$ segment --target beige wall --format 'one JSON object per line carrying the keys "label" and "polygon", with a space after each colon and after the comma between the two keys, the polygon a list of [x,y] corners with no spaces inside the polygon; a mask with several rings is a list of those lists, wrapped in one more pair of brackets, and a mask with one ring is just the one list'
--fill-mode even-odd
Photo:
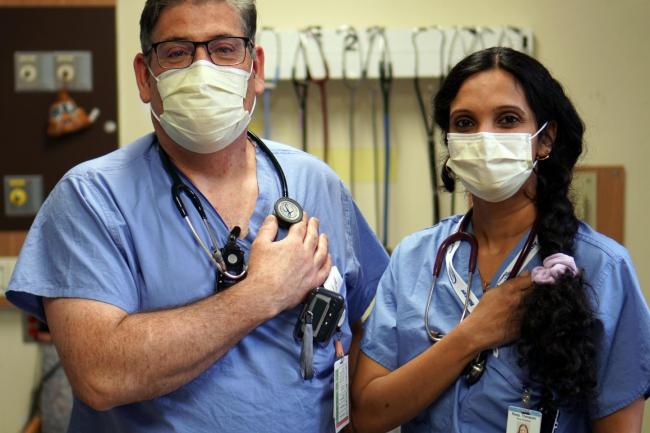
{"label": "beige wall", "polygon": [[20,432],[26,421],[30,410],[31,392],[40,377],[40,371],[39,350],[36,344],[26,344],[22,342],[23,334],[21,315],[16,311],[10,311],[0,310],[0,376],[0,433],[16,433]]}
{"label": "beige wall", "polygon": [[[513,25],[532,29],[536,38],[536,55],[565,86],[586,122],[588,151],[583,164],[624,165],[626,172],[625,242],[636,264],[641,283],[650,298],[650,268],[641,265],[650,260],[650,239],[643,220],[650,211],[649,179],[650,147],[646,145],[650,115],[650,86],[646,83],[650,73],[650,58],[646,46],[650,33],[645,21],[650,14],[650,3],[645,0],[622,0],[615,3],[604,0],[546,0],[466,0],[462,2],[434,0],[331,0],[327,2],[296,0],[258,0],[261,24],[282,28],[298,28],[316,23],[331,28],[346,24],[365,26],[378,24],[390,27],[405,27],[434,24],[446,25]],[[406,234],[429,225],[431,221],[429,181],[425,157],[424,136],[410,82],[397,82],[393,95],[393,139],[396,150],[393,160],[397,168],[393,178],[390,242],[392,246]],[[17,433],[28,410],[28,390],[38,370],[37,349],[20,343],[20,322],[18,314],[0,312],[0,343],[4,346],[0,362],[0,383],[5,391],[0,394],[0,433]],[[144,0],[117,0],[119,117],[120,141],[122,145],[151,130],[147,108],[139,103],[131,65],[133,57],[139,49],[137,23]],[[295,145],[299,143],[296,104],[290,85],[283,83],[273,96],[275,138]],[[339,83],[333,83],[330,90],[334,168],[347,180],[346,155],[345,92]],[[358,184],[358,202],[371,223],[375,220],[371,179],[367,174]],[[361,107],[356,116],[358,132],[368,128],[369,110]],[[313,141],[319,143],[319,118],[314,114],[310,120]],[[359,140],[362,153],[369,154],[368,136]],[[317,113],[317,92],[313,90],[311,113]],[[650,407],[646,411],[645,433],[650,433]],[[368,106],[367,90],[360,102]]]}

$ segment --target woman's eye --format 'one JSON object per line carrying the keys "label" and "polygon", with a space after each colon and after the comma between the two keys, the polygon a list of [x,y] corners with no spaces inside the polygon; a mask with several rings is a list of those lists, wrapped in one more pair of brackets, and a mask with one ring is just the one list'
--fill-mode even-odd
{"label": "woman's eye", "polygon": [[454,126],[458,129],[466,129],[472,126],[473,122],[468,118],[462,117],[463,118],[459,118],[454,121]]}
{"label": "woman's eye", "polygon": [[500,118],[499,119],[499,124],[506,125],[513,125],[517,123],[519,123],[519,119],[517,116],[511,115],[505,115]]}

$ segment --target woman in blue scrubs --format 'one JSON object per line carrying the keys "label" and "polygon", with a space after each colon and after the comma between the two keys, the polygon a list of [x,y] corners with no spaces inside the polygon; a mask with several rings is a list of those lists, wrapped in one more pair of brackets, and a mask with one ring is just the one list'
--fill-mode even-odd
{"label": "woman in blue scrubs", "polygon": [[[470,55],[451,70],[435,100],[435,120],[444,133],[449,152],[442,179],[450,192],[458,180],[472,196],[472,211],[465,218],[457,215],[404,239],[396,249],[379,286],[374,309],[366,324],[360,359],[352,388],[353,422],[358,432],[385,432],[401,424],[403,432],[469,432],[492,433],[515,432],[524,422],[531,433],[641,432],[644,401],[650,393],[650,315],[627,250],[576,218],[569,194],[573,169],[582,151],[584,125],[561,86],[537,60],[508,48],[491,48]],[[468,235],[442,249],[442,242],[461,230]],[[431,276],[437,257],[440,268],[436,279]],[[478,261],[474,274],[469,270],[473,257]],[[472,237],[476,243],[476,252],[470,246]]]}

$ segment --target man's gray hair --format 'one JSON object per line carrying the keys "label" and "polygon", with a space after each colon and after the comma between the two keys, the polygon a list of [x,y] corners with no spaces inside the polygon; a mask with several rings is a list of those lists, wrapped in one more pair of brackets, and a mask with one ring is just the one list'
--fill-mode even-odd
{"label": "man's gray hair", "polygon": [[254,43],[257,26],[257,13],[255,0],[146,0],[140,19],[140,40],[142,52],[146,54],[150,51],[152,43],[152,34],[162,12],[166,7],[175,5],[186,2],[190,2],[194,4],[198,4],[210,2],[224,2],[230,5],[237,11],[240,18],[244,35],[250,39],[252,44]]}

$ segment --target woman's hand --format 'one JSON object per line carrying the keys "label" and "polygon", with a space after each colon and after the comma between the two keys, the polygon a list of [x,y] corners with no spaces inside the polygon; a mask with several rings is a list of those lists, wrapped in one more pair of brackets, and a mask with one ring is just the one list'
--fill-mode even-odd
{"label": "woman's hand", "polygon": [[480,351],[502,345],[510,342],[517,338],[519,334],[522,315],[522,301],[526,293],[532,286],[531,276],[526,273],[518,277],[508,280],[499,286],[488,289],[470,316],[458,325],[458,331],[462,330],[469,336],[476,345],[476,349]]}

